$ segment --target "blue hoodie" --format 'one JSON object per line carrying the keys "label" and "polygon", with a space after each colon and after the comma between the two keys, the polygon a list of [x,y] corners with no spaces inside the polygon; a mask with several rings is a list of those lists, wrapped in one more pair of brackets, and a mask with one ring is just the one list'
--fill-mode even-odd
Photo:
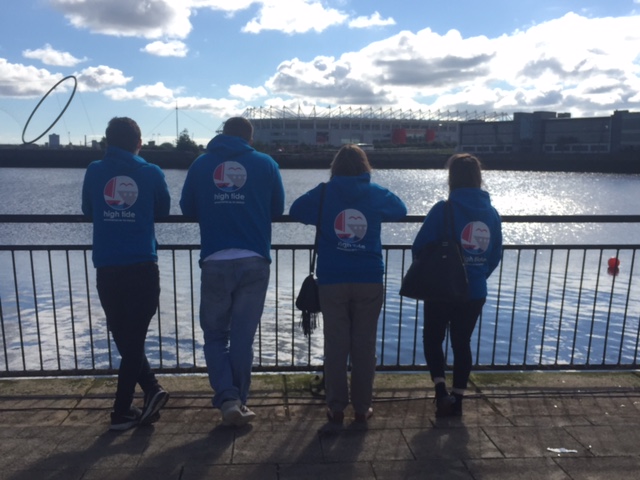
{"label": "blue hoodie", "polygon": [[[499,214],[491,204],[489,193],[479,188],[458,188],[449,193],[449,202],[453,208],[454,226],[454,234],[457,241],[461,245],[469,282],[469,299],[480,299],[487,297],[487,284],[486,280],[498,265],[502,255],[502,239],[501,222]],[[440,201],[433,206],[427,215],[414,241],[412,248],[412,252],[415,257],[424,245],[445,239],[446,237],[444,226],[445,201]]]}
{"label": "blue hoodie", "polygon": [[131,265],[150,261],[157,261],[157,244],[154,228],[154,218],[168,215],[170,208],[170,196],[163,172],[156,165],[150,164],[140,157],[122,149],[113,146],[107,148],[104,158],[91,163],[86,170],[82,191],[82,212],[93,220],[93,246],[92,259],[95,267]]}
{"label": "blue hoodie", "polygon": [[220,250],[235,248],[252,251],[270,260],[272,221],[284,212],[284,189],[278,165],[270,156],[256,151],[249,143],[240,137],[225,135],[218,135],[210,141],[204,154],[198,157],[190,167],[183,187],[180,205],[183,214],[197,219],[200,225],[201,239],[201,260]]}
{"label": "blue hoodie", "polygon": [[[372,176],[368,173],[357,176],[335,176],[326,184],[318,249],[317,279],[319,284],[360,283],[382,283],[384,268],[381,241],[381,223],[400,220],[408,213],[405,204],[392,192],[370,181]],[[290,209],[290,215],[299,222],[310,225],[316,225],[319,211],[322,183],[294,201]]]}

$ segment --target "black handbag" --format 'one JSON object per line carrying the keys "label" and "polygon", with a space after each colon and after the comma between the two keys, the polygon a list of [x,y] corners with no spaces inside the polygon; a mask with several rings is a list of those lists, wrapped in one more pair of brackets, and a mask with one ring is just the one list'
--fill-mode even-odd
{"label": "black handbag", "polygon": [[460,247],[455,238],[452,208],[447,200],[445,204],[445,240],[425,245],[413,261],[405,275],[401,284],[400,295],[418,300],[450,302],[466,301],[468,294],[468,280]]}
{"label": "black handbag", "polygon": [[315,329],[318,323],[318,315],[321,311],[317,281],[315,277],[315,267],[321,221],[326,183],[322,183],[320,202],[314,245],[310,263],[310,273],[304,280],[295,301],[295,307],[301,311],[301,317],[300,324],[305,336],[309,336]]}

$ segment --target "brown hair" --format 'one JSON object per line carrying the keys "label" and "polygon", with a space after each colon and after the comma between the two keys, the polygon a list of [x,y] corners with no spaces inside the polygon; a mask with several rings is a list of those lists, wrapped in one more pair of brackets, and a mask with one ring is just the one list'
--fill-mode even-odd
{"label": "brown hair", "polygon": [[248,142],[251,142],[253,137],[253,127],[249,120],[243,117],[232,117],[225,121],[222,132],[225,136],[226,135],[234,136],[242,138]]}
{"label": "brown hair", "polygon": [[331,177],[336,176],[357,176],[366,173],[371,172],[372,169],[370,165],[366,154],[362,149],[357,146],[352,144],[348,144],[340,148],[331,163]]}
{"label": "brown hair", "polygon": [[117,147],[133,153],[136,153],[140,145],[141,137],[141,131],[137,123],[129,117],[114,117],[109,122],[105,134],[107,145]]}
{"label": "brown hair", "polygon": [[447,161],[446,166],[448,169],[449,175],[448,182],[450,191],[459,188],[480,188],[482,184],[481,164],[478,158],[470,154],[464,153],[452,155]]}

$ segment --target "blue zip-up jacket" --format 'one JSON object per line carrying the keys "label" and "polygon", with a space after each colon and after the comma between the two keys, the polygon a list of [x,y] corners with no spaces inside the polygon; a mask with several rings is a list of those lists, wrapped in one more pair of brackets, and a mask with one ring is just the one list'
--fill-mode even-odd
{"label": "blue zip-up jacket", "polygon": [[201,260],[218,251],[233,248],[250,250],[270,260],[272,220],[283,214],[285,194],[278,164],[268,155],[257,151],[246,141],[240,137],[225,135],[217,135],[209,143],[204,154],[198,157],[190,167],[183,188],[180,203],[182,213],[186,216],[195,217],[199,223],[201,235]]}
{"label": "blue zip-up jacket", "polygon": [[170,214],[170,197],[164,174],[158,166],[148,163],[142,158],[120,148],[111,146],[107,148],[104,158],[91,163],[86,170],[82,191],[82,212],[93,220],[93,246],[92,259],[95,267],[131,265],[150,261],[157,261],[157,244],[154,227],[154,219]]}
{"label": "blue zip-up jacket", "polygon": [[[489,193],[479,188],[458,188],[450,192],[449,197],[450,204],[453,208],[454,226],[454,237],[461,245],[469,283],[469,299],[480,299],[487,297],[487,279],[500,262],[502,254],[502,239],[501,222],[499,214],[491,204]],[[445,201],[440,201],[433,206],[427,215],[414,241],[411,251],[415,257],[424,245],[442,240],[447,237],[444,225]]]}
{"label": "blue zip-up jacket", "polygon": [[[403,201],[390,191],[370,181],[372,176],[368,173],[357,176],[335,176],[327,183],[324,196],[317,262],[317,278],[319,284],[360,283],[382,283],[384,267],[382,256],[381,235],[381,222],[401,220],[408,211]],[[316,225],[319,211],[322,183],[294,201],[290,209],[290,215],[299,222],[310,225]]]}

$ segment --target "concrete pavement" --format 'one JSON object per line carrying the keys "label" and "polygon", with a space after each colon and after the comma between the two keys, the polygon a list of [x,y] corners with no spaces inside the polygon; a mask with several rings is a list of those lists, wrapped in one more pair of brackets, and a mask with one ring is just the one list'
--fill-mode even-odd
{"label": "concrete pavement", "polygon": [[172,395],[157,424],[120,433],[108,432],[109,415],[115,384],[115,378],[29,379],[0,379],[0,478],[16,480],[51,479],[149,479],[196,480],[212,478],[237,479],[519,479],[615,479],[640,479],[640,373],[538,373],[498,374],[480,373],[472,375],[472,383],[462,419],[435,419],[432,392],[426,374],[377,374],[375,390],[374,416],[366,427],[351,423],[352,412],[347,410],[343,429],[327,425],[322,397],[312,387],[314,375],[255,375],[249,405],[259,416],[253,424],[239,429],[221,426],[219,412],[210,406],[211,391],[205,376],[161,376],[161,383]]}

